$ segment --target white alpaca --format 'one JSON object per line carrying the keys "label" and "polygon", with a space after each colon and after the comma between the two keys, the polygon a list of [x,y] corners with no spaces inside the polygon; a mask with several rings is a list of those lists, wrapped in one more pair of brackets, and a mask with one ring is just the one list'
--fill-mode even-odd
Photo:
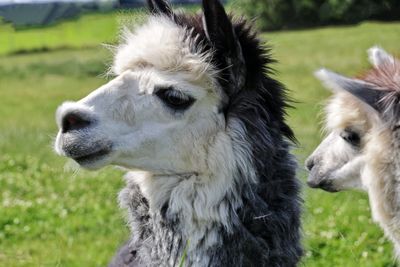
{"label": "white alpaca", "polygon": [[388,236],[394,243],[397,254],[400,253],[400,129],[400,62],[380,48],[374,47],[369,50],[369,58],[375,68],[365,73],[360,79],[351,79],[326,70],[320,70],[317,75],[335,94],[333,98],[327,107],[327,127],[331,132],[307,160],[306,165],[310,172],[308,183],[311,187],[321,188],[330,191],[339,191],[353,188],[362,189],[368,192],[373,217],[380,225]]}
{"label": "white alpaca", "polygon": [[286,105],[283,86],[270,77],[266,66],[271,60],[251,29],[241,20],[233,23],[217,0],[203,0],[203,14],[187,15],[174,12],[164,0],[148,0],[152,14],[144,24],[123,34],[124,42],[117,47],[112,70],[117,77],[78,102],[66,102],[58,108],[56,117],[60,129],[55,146],[57,152],[73,159],[87,169],[97,169],[107,165],[122,166],[129,170],[126,177],[127,185],[120,195],[121,206],[127,209],[129,225],[132,232],[131,241],[119,251],[111,266],[177,266],[186,252],[185,266],[295,266],[302,253],[300,242],[300,211],[299,188],[295,173],[296,163],[289,151],[293,134],[284,119]]}

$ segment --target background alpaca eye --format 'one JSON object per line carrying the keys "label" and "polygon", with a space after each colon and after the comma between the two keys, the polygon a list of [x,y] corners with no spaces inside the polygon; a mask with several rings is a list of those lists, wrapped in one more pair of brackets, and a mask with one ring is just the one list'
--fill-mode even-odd
{"label": "background alpaca eye", "polygon": [[194,98],[183,93],[170,87],[166,88],[160,88],[156,89],[155,95],[166,105],[170,108],[175,110],[178,111],[183,111],[187,109],[195,102]]}
{"label": "background alpaca eye", "polygon": [[360,135],[356,132],[351,130],[344,130],[340,135],[344,140],[352,145],[357,146],[361,145],[360,144],[361,139]]}
{"label": "background alpaca eye", "polygon": [[393,127],[393,131],[397,131],[400,130],[400,125],[398,124]]}

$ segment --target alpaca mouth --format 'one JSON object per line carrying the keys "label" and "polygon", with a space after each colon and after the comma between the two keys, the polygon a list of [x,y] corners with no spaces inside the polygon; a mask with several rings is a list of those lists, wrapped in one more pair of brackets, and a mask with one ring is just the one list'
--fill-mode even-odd
{"label": "alpaca mouth", "polygon": [[98,161],[104,158],[109,154],[110,154],[111,150],[110,148],[104,148],[106,149],[101,149],[94,152],[88,153],[83,155],[77,156],[72,157],[72,159],[76,161],[78,164],[83,165],[94,162],[94,161]]}
{"label": "alpaca mouth", "polygon": [[330,181],[323,181],[319,184],[319,188],[323,190],[331,193],[335,193],[339,191],[335,188],[334,187],[332,182]]}
{"label": "alpaca mouth", "polygon": [[332,181],[328,180],[320,180],[317,182],[314,180],[308,180],[307,183],[309,187],[316,189],[321,189],[328,192],[333,193],[338,192],[338,191],[334,186]]}

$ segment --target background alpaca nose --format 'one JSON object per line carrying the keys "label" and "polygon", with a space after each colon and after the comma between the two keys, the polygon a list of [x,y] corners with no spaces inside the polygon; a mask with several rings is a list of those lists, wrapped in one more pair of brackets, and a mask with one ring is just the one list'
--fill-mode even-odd
{"label": "background alpaca nose", "polygon": [[310,157],[306,160],[306,163],[305,161],[306,169],[309,171],[311,171],[315,164],[314,158]]}
{"label": "background alpaca nose", "polygon": [[77,113],[68,113],[63,116],[62,121],[62,133],[66,133],[73,130],[79,130],[83,129],[87,127],[91,124],[90,120]]}

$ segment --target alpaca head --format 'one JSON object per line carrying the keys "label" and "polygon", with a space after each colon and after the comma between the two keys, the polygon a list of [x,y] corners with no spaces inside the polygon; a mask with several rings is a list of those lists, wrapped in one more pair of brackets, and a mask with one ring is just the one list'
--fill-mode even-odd
{"label": "alpaca head", "polygon": [[358,79],[348,78],[324,69],[317,72],[317,77],[323,81],[327,87],[333,90],[334,95],[327,107],[327,127],[330,133],[306,161],[306,167],[310,172],[308,183],[311,187],[319,188],[333,192],[355,188],[360,189],[366,189],[361,180],[361,176],[364,166],[368,164],[366,147],[376,145],[378,139],[374,137],[377,133],[381,132],[383,128],[395,130],[400,124],[399,114],[400,78],[400,64],[396,59],[380,48],[375,47],[368,50],[370,60],[374,68]]}
{"label": "alpaca head", "polygon": [[[146,23],[132,31],[126,30],[123,34],[124,42],[117,47],[112,71],[116,77],[111,81],[77,102],[66,102],[57,109],[56,119],[60,129],[56,141],[55,148],[58,153],[73,159],[85,168],[96,169],[110,164],[122,166],[131,169],[141,169],[157,174],[189,174],[207,171],[205,159],[209,144],[214,141],[219,132],[223,132],[226,127],[225,114],[227,99],[243,86],[245,70],[240,46],[230,21],[221,4],[215,0],[203,1],[204,12],[193,28],[187,28],[182,21],[184,17],[174,13],[166,2],[159,0],[149,1],[151,15]],[[229,81],[229,86],[221,87],[222,80]],[[217,65],[215,58],[220,58]]]}
{"label": "alpaca head", "polygon": [[364,161],[364,156],[362,152],[371,126],[370,125],[368,115],[362,108],[362,103],[349,94],[344,92],[337,92],[331,99],[326,108],[326,128],[328,132],[327,136],[315,150],[306,162],[306,167],[310,172],[307,183],[310,187],[323,189],[327,191],[332,192],[354,188],[361,188],[360,172]]}

